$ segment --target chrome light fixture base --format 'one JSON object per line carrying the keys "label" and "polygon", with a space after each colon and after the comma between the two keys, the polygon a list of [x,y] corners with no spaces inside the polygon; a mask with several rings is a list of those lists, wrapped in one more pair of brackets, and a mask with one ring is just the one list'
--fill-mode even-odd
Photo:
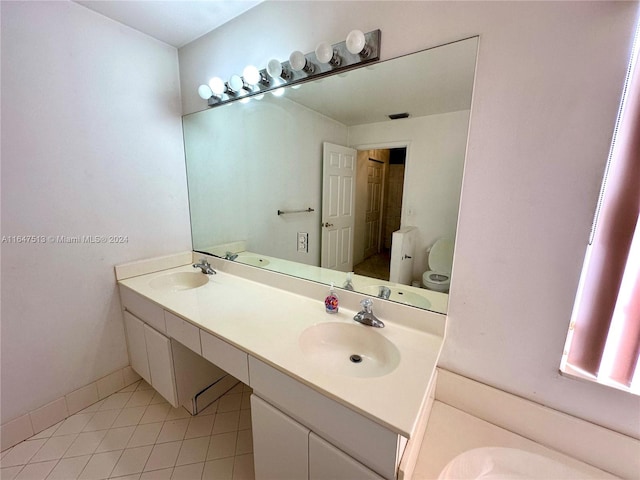
{"label": "chrome light fixture base", "polygon": [[224,94],[218,97],[214,96],[208,99],[208,106],[212,108],[235,101],[241,98],[245,99],[287,86],[299,84],[312,80],[342,72],[367,64],[377,62],[380,58],[381,30],[377,29],[364,34],[367,55],[349,53],[345,40],[332,45],[334,52],[334,57],[340,60],[322,64],[317,58],[315,52],[310,52],[305,55],[308,64],[314,66],[313,71],[309,72],[304,70],[294,71],[291,67],[289,61],[282,62],[282,71],[287,73],[286,78],[281,76],[276,79],[270,77],[265,68],[259,71],[262,81],[252,86],[251,90],[242,96]]}

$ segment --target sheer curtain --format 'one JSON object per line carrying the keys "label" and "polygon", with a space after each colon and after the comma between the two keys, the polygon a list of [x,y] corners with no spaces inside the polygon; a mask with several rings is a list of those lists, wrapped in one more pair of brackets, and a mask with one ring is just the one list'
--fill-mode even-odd
{"label": "sheer curtain", "polygon": [[640,348],[640,227],[639,223],[640,201],[640,70],[638,60],[638,31],[633,52],[604,181],[590,245],[588,249],[561,368],[565,372],[588,378],[640,394],[640,374],[638,364]]}

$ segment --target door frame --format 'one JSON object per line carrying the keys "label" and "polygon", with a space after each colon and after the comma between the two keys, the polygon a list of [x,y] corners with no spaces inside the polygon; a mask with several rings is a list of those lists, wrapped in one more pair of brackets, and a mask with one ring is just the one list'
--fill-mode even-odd
{"label": "door frame", "polygon": [[[405,163],[405,173],[403,181],[402,210],[401,208],[401,228],[407,224],[406,214],[407,215],[405,206],[407,201],[406,196],[407,189],[406,188],[406,179],[411,175],[410,159],[411,143],[410,139],[405,141],[396,141],[373,143],[358,144],[350,147],[350,148],[354,148],[358,151],[363,150],[379,150],[399,148],[406,148]],[[382,235],[382,230],[379,234]],[[382,221],[381,223],[381,229],[382,227]]]}

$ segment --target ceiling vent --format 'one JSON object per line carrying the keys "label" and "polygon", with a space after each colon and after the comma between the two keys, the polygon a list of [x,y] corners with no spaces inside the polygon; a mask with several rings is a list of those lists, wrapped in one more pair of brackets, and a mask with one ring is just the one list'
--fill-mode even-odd
{"label": "ceiling vent", "polygon": [[411,115],[407,112],[402,112],[404,113],[389,114],[388,117],[392,120],[407,118]]}

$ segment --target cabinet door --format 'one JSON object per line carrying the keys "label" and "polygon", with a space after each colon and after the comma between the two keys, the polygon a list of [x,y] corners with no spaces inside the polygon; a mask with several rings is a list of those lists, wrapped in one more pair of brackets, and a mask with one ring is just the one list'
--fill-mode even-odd
{"label": "cabinet door", "polygon": [[144,331],[144,323],[130,313],[125,311],[123,314],[130,360],[131,366],[149,385],[151,382]]}
{"label": "cabinet door", "polygon": [[256,480],[306,480],[308,476],[308,442],[309,430],[293,420],[255,395],[251,395],[251,407],[255,476]]}
{"label": "cabinet door", "polygon": [[147,350],[151,380],[151,385],[171,404],[175,407],[178,407],[175,379],[170,339],[145,324],[144,327],[144,334]]}
{"label": "cabinet door", "polygon": [[329,443],[319,437],[312,432],[309,437],[309,480],[383,480],[383,478]]}

